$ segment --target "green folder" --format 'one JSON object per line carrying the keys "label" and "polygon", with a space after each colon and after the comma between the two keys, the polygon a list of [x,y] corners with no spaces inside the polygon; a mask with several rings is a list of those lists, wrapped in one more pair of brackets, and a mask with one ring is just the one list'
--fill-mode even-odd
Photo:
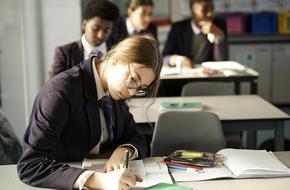
{"label": "green folder", "polygon": [[179,185],[175,184],[161,183],[159,183],[155,185],[150,187],[144,188],[144,190],[192,190],[192,188]]}
{"label": "green folder", "polygon": [[202,103],[196,102],[189,102],[179,103],[165,102],[161,102],[161,106],[165,108],[182,108],[180,109],[185,108],[199,108],[203,106]]}

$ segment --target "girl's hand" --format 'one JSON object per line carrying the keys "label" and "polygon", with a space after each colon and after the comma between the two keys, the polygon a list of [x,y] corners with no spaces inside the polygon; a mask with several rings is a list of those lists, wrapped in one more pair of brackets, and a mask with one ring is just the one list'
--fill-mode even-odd
{"label": "girl's hand", "polygon": [[85,184],[86,187],[90,189],[96,189],[115,190],[129,190],[129,188],[134,186],[136,185],[136,181],[141,182],[142,180],[141,178],[136,176],[129,172],[130,171],[126,168],[122,168],[111,172],[105,173],[97,173],[97,172],[90,176],[89,178]]}
{"label": "girl's hand", "polygon": [[113,153],[110,158],[107,162],[104,169],[104,172],[108,172],[113,171],[118,169],[126,167],[125,166],[125,151],[128,150],[129,150],[129,159],[133,155],[135,150],[131,147],[119,147],[121,148],[117,148]]}

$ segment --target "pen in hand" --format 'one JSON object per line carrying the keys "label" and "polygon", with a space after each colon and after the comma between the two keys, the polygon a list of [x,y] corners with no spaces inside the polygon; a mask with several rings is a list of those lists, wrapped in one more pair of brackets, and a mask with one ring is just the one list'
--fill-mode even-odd
{"label": "pen in hand", "polygon": [[125,158],[125,167],[128,168],[129,162],[129,152],[127,149],[125,152],[125,156],[124,154]]}

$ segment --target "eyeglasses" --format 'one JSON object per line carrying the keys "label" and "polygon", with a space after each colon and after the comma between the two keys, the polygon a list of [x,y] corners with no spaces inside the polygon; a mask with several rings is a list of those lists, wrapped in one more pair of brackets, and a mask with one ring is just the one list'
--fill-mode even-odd
{"label": "eyeglasses", "polygon": [[[131,71],[129,63],[128,64],[128,68],[130,76],[130,77],[127,81],[126,87],[127,85],[127,90],[132,90],[136,91],[134,93],[135,96],[144,96],[148,93],[147,92],[148,85],[145,85],[143,84],[139,86],[138,85],[136,81],[133,77]],[[139,79],[141,80],[139,76],[138,74]]]}

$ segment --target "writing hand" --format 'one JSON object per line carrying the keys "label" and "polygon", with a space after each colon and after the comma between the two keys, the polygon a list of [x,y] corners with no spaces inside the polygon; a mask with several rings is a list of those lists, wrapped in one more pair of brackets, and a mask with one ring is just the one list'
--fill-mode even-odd
{"label": "writing hand", "polygon": [[136,180],[137,182],[141,182],[143,181],[140,177],[133,174],[126,168],[121,168],[123,169],[118,169],[111,172],[103,173],[99,173],[97,172],[90,176],[89,178],[85,184],[86,187],[90,189],[96,189],[115,190],[129,190],[129,188],[135,186],[136,184]]}
{"label": "writing hand", "polygon": [[104,172],[108,172],[122,168],[126,167],[125,166],[125,164],[124,155],[126,150],[129,150],[129,157],[131,157],[134,153],[134,149],[131,147],[119,147],[121,148],[117,148],[113,153],[105,165],[104,170]]}

